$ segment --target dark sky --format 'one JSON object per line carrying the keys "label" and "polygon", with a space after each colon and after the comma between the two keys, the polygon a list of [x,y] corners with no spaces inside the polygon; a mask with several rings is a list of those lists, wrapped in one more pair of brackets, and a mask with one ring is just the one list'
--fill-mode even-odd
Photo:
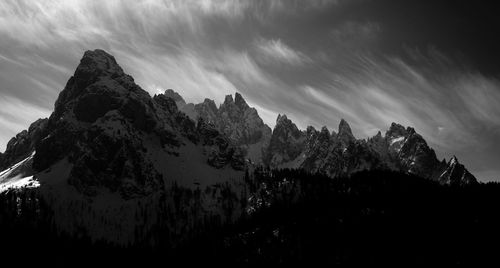
{"label": "dark sky", "polygon": [[153,94],[173,87],[190,102],[200,102],[206,97],[221,102],[226,94],[242,93],[249,103],[257,108],[262,118],[273,128],[277,113],[285,113],[302,128],[308,126],[336,128],[341,118],[348,120],[357,138],[367,138],[380,130],[384,132],[392,121],[414,127],[436,150],[439,158],[456,156],[481,180],[500,180],[500,47],[499,8],[474,1],[328,0],[236,1],[215,0],[193,1],[154,0],[134,1],[12,1],[0,1],[0,135],[0,150],[4,150],[7,141],[37,118],[49,116],[55,100],[76,67],[85,50],[101,48],[114,55],[121,66],[146,90]]}

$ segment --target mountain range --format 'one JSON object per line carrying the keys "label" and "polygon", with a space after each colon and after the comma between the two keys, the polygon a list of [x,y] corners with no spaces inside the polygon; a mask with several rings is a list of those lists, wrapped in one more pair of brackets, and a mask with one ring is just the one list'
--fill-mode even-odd
{"label": "mountain range", "polygon": [[[184,187],[190,189],[206,189],[215,185],[229,184],[237,185],[247,173],[258,167],[277,169],[299,169],[309,173],[320,173],[332,178],[347,177],[363,170],[391,170],[410,174],[449,185],[466,185],[478,183],[476,179],[454,156],[448,161],[437,159],[435,152],[415,129],[392,123],[383,136],[381,132],[366,140],[355,138],[348,123],[342,119],[336,132],[324,127],[318,130],[311,126],[302,131],[285,115],[278,115],[274,129],[265,124],[255,108],[250,107],[241,94],[228,95],[219,106],[211,98],[197,104],[186,103],[180,94],[171,89],[153,96],[137,85],[132,77],[124,72],[113,56],[102,50],[85,51],[75,72],[57,98],[53,111],[49,118],[37,120],[9,141],[4,153],[0,154],[0,191],[24,187],[37,187],[56,209],[56,220],[61,229],[70,232],[76,228],[84,228],[90,237],[129,244],[136,236],[137,212],[149,214],[149,220],[160,217],[151,210],[143,212],[138,203],[159,203],[171,187]],[[217,198],[207,196],[202,205],[204,213],[218,214],[221,206]],[[82,206],[80,216],[68,217],[76,206]],[[112,228],[110,223],[129,222],[118,230]],[[102,225],[90,219],[103,216]],[[66,204],[73,204],[71,210]]]}

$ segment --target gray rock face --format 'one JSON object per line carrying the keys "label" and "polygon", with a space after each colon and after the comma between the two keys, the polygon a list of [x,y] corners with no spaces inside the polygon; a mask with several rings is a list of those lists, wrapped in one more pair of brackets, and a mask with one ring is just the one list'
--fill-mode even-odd
{"label": "gray rock face", "polygon": [[104,187],[114,192],[119,192],[125,197],[129,198],[147,194],[161,187],[161,181],[145,155],[145,133],[158,136],[163,146],[177,147],[178,142],[171,126],[160,118],[159,109],[149,94],[136,85],[132,77],[124,73],[113,57],[102,50],[86,51],[80,64],[57,99],[54,112],[49,118],[46,136],[37,147],[33,165],[35,171],[42,171],[65,157],[73,165],[68,182],[85,194],[93,195],[99,187]]}
{"label": "gray rock face", "polygon": [[209,122],[205,122],[203,118],[199,118],[197,126],[197,130],[200,135],[200,138],[202,143],[208,151],[208,163],[217,168],[221,168],[228,165],[237,170],[243,170],[245,166],[243,150],[239,146],[235,146],[226,136],[222,134]]}
{"label": "gray rock face", "polygon": [[227,165],[242,169],[243,159],[229,141],[221,139],[219,134],[214,137],[207,137],[193,121],[178,109],[175,98],[179,101],[178,96],[169,91],[165,94],[156,95],[152,98],[148,93],[135,84],[133,78],[123,72],[112,56],[101,50],[86,51],[74,75],[70,78],[64,90],[60,94],[53,113],[48,120],[43,139],[36,146],[36,153],[33,160],[33,168],[39,172],[45,170],[64,158],[72,165],[68,182],[81,192],[88,195],[95,195],[102,188],[119,193],[125,198],[144,196],[164,188],[163,173],[156,167],[157,160],[152,153],[179,156],[178,149],[188,142],[196,144],[202,143],[211,149],[211,154],[206,156],[207,164],[220,168]]}
{"label": "gray rock face", "polygon": [[457,158],[454,155],[447,164],[444,166],[444,170],[439,177],[440,182],[446,184],[462,186],[463,185],[472,184],[477,182],[475,178],[463,165],[459,163]]}
{"label": "gray rock face", "polygon": [[354,141],[355,139],[353,135],[350,127],[348,123],[343,119],[342,118],[339,124],[337,137],[343,146],[348,146],[349,144],[350,143]]}
{"label": "gray rock face", "polygon": [[[278,115],[273,133],[271,137],[269,145],[265,154],[264,155],[264,163],[273,167],[278,167],[283,164],[293,161],[304,151],[306,139],[306,133],[299,130],[295,124],[284,115]],[[297,167],[292,165],[291,167]]]}
{"label": "gray rock face", "polygon": [[42,138],[44,134],[45,129],[47,125],[48,119],[39,119],[30,125],[29,130],[24,130],[18,134],[9,141],[7,145],[6,150],[3,154],[0,154],[0,171],[18,162],[27,157],[35,150],[35,146],[39,143]]}
{"label": "gray rock face", "polygon": [[310,172],[320,172],[332,177],[347,176],[357,171],[373,169],[391,169],[414,174],[424,178],[439,181],[443,183],[460,185],[473,183],[477,182],[473,175],[468,172],[463,165],[458,164],[458,160],[452,160],[448,163],[439,162],[433,149],[429,147],[424,139],[411,127],[406,128],[393,122],[384,137],[379,131],[374,137],[365,140],[357,140],[353,135],[350,127],[346,121],[342,119],[339,125],[338,134],[330,133],[325,126],[319,131],[309,126],[305,132],[300,131],[286,116],[279,116],[266,154],[265,163],[270,166],[276,168],[290,167],[297,168],[302,168]]}
{"label": "gray rock face", "polygon": [[168,89],[162,94],[166,97],[173,99],[178,107],[181,106],[185,105],[186,103],[182,96],[180,95],[172,89]]}
{"label": "gray rock face", "polygon": [[194,105],[194,111],[196,119],[201,118],[205,121],[210,123],[220,132],[227,136],[233,144],[241,147],[244,156],[251,161],[257,163],[261,163],[264,149],[268,146],[272,131],[260,118],[256,109],[249,106],[240,94],[236,93],[234,97],[230,95],[226,96],[224,101],[218,108],[213,100],[206,99],[201,103]]}

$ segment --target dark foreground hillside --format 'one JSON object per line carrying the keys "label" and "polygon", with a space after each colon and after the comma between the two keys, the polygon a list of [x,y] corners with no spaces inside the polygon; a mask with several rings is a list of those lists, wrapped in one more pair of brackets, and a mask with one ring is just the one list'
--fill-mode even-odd
{"label": "dark foreground hillside", "polygon": [[[13,262],[21,265],[32,264],[52,264],[77,266],[96,265],[146,265],[155,263],[161,265],[198,263],[245,264],[384,264],[476,264],[499,263],[498,256],[500,236],[500,185],[491,183],[458,187],[442,186],[431,181],[399,173],[380,171],[360,172],[349,178],[333,180],[320,175],[313,175],[298,171],[285,170],[279,171],[257,170],[246,177],[248,198],[240,201],[247,212],[237,223],[220,225],[201,226],[198,235],[173,247],[168,242],[154,247],[135,245],[125,247],[115,247],[102,242],[90,242],[83,233],[70,236],[56,231],[51,221],[50,210],[34,189],[8,192],[0,195],[0,236],[2,248],[2,262]],[[168,233],[158,229],[156,235]]]}

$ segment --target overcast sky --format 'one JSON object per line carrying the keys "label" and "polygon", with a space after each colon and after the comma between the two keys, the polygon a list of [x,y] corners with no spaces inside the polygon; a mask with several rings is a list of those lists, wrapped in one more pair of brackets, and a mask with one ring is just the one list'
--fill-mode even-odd
{"label": "overcast sky", "polygon": [[336,0],[298,1],[188,1],[139,1],[1,0],[0,6],[0,151],[4,150],[8,140],[38,118],[50,116],[56,98],[75,69],[85,50],[101,48],[112,54],[127,73],[131,74],[139,85],[152,94],[171,88],[179,92],[189,102],[201,102],[206,96],[220,103],[226,95],[238,91],[255,107],[266,123],[273,127],[278,113],[284,113],[303,129],[309,125],[336,130],[341,117],[349,122],[357,139],[372,136],[380,129],[384,133],[392,121],[413,127],[435,148],[439,158],[457,156],[481,181],[500,180],[500,41],[495,40],[500,33],[500,12],[492,7],[473,5],[467,1]]}

